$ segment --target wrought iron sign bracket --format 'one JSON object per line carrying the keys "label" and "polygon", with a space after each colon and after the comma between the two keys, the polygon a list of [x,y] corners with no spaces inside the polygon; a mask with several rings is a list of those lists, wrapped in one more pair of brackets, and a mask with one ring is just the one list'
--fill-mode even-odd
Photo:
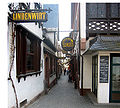
{"label": "wrought iron sign bracket", "polygon": [[26,9],[22,10],[24,9],[20,10],[19,9],[17,10],[9,10],[12,12],[47,12],[47,10],[49,14],[52,10],[53,9],[47,8],[49,9],[27,9],[29,10]]}

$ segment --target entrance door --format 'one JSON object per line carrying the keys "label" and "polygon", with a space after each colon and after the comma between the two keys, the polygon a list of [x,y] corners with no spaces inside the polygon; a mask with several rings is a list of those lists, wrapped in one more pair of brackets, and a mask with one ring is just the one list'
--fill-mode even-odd
{"label": "entrance door", "polygon": [[96,96],[97,98],[97,94],[98,82],[98,56],[93,56],[92,59],[92,91]]}
{"label": "entrance door", "polygon": [[111,69],[110,84],[110,102],[120,102],[120,53],[119,55],[117,54],[113,54],[115,55],[111,54]]}

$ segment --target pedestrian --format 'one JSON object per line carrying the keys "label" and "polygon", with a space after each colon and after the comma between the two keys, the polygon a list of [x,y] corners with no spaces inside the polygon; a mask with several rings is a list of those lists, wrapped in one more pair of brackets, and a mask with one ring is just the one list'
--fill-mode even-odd
{"label": "pedestrian", "polygon": [[67,70],[67,76],[69,74],[69,70]]}
{"label": "pedestrian", "polygon": [[66,73],[66,67],[64,70],[64,76]]}
{"label": "pedestrian", "polygon": [[69,73],[68,78],[68,82],[72,82],[72,75],[73,74]]}

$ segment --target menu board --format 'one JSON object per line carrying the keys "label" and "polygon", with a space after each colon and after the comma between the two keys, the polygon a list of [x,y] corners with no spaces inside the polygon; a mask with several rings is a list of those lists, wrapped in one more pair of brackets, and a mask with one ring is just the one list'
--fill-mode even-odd
{"label": "menu board", "polygon": [[108,83],[108,78],[109,64],[109,56],[100,56],[100,83]]}

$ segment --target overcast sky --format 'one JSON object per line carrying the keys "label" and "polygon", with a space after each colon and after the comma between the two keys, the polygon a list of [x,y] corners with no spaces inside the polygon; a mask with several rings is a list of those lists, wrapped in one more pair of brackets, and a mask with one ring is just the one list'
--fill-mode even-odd
{"label": "overcast sky", "polygon": [[[70,31],[71,25],[71,3],[69,2],[63,2],[65,3],[60,3],[59,6],[59,31]],[[60,32],[60,41],[65,37],[69,36],[69,32]]]}

